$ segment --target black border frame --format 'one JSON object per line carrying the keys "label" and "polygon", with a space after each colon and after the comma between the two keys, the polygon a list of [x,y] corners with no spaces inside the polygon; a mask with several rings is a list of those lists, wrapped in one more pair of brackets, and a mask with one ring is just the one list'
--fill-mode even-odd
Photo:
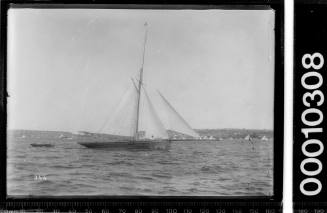
{"label": "black border frame", "polygon": [[[302,152],[301,145],[307,140],[301,132],[301,128],[308,127],[303,124],[301,118],[301,114],[307,107],[303,105],[302,96],[306,91],[301,84],[301,78],[305,72],[308,72],[309,70],[304,69],[301,61],[303,54],[307,53],[311,54],[315,52],[321,53],[325,58],[325,62],[320,72],[325,80],[326,78],[326,70],[327,42],[326,35],[327,1],[311,0],[297,0],[294,4],[294,44],[293,48],[294,52],[293,62],[294,64],[293,69],[294,77],[293,81],[294,87],[293,92],[294,96],[293,105],[293,169],[293,192],[293,208],[295,212],[306,211],[313,211],[321,209],[326,209],[327,204],[326,200],[326,171],[325,164],[327,157],[326,149],[320,156],[316,157],[322,162],[323,168],[322,172],[314,177],[321,181],[322,185],[321,192],[313,196],[306,196],[302,194],[299,187],[302,180],[308,177],[300,171],[300,164],[306,157]],[[325,130],[319,135],[315,135],[315,137],[324,143],[326,138],[326,120],[321,122],[321,127]],[[325,102],[321,107],[312,106],[320,109],[322,113],[326,115],[327,106]],[[321,91],[326,95],[326,84],[325,81],[321,87]]]}
{"label": "black border frame", "polygon": [[[180,0],[176,1],[170,0],[152,0],[147,1],[143,0],[125,0],[121,1],[115,0],[108,1],[104,0],[24,0],[3,0],[0,5],[1,9],[1,31],[0,86],[0,162],[0,209],[20,209],[24,208],[43,209],[77,209],[108,207],[125,207],[123,206],[135,207],[139,206],[146,207],[154,206],[169,207],[228,207],[273,207],[277,209],[281,209],[282,201],[283,179],[284,104],[284,4],[283,0],[253,0],[249,1],[245,0],[207,0],[202,2],[198,2],[191,0],[184,2]],[[95,196],[90,197],[86,196],[72,197],[67,196],[63,197],[8,197],[6,190],[6,166],[7,160],[6,131],[7,93],[6,89],[7,63],[7,10],[12,6],[15,8],[100,8],[164,9],[240,9],[244,10],[259,9],[269,9],[271,8],[275,10],[275,68],[274,91],[274,175],[273,180],[274,196],[247,197],[195,196],[196,197],[184,196]]]}

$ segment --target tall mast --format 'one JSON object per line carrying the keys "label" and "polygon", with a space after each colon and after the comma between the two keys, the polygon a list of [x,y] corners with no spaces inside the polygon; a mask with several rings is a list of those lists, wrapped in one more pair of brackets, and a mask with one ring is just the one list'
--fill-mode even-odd
{"label": "tall mast", "polygon": [[145,36],[144,41],[143,52],[142,63],[140,71],[138,87],[137,107],[136,118],[136,122],[135,127],[136,125],[134,136],[134,140],[137,140],[138,138],[139,119],[140,110],[140,106],[141,90],[143,78],[143,70],[145,54],[145,50],[147,38],[147,34],[148,30],[147,27],[147,23],[146,21],[144,25],[145,27]]}

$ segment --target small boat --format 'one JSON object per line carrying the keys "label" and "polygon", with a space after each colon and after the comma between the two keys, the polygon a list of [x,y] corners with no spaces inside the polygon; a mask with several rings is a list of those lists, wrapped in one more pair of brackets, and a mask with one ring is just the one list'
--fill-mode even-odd
{"label": "small boat", "polygon": [[66,138],[67,137],[62,134],[60,134],[59,136],[59,140],[60,139]]}
{"label": "small boat", "polygon": [[49,147],[54,147],[54,145],[50,144],[46,144],[32,143],[33,144],[29,144],[33,147],[46,147],[51,148]]}
{"label": "small boat", "polygon": [[268,141],[269,140],[265,135],[260,139],[263,141]]}
{"label": "small boat", "polygon": [[60,134],[58,138],[63,140],[68,139],[72,139],[66,135],[62,134]]}

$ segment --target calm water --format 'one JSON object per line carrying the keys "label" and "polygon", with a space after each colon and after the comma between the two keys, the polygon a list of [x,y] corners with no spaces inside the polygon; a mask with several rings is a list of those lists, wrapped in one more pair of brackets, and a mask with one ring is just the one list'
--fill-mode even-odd
{"label": "calm water", "polygon": [[[170,150],[142,151],[115,151],[91,149],[85,148],[70,140],[55,138],[41,139],[34,135],[34,138],[28,137],[24,138],[12,137],[8,138],[8,164],[7,168],[8,190],[8,195],[168,195],[181,195],[190,196],[201,195],[216,196],[273,195],[273,141],[253,141],[253,145],[247,141],[235,141],[231,140],[206,142],[172,142]],[[29,143],[42,143],[55,144],[54,148],[31,147]]]}

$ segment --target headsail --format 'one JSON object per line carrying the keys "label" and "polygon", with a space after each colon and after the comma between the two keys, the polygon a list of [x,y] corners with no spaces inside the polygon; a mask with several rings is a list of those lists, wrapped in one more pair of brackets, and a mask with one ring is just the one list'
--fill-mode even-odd
{"label": "headsail", "polygon": [[199,134],[193,130],[190,126],[182,117],[173,107],[162,94],[158,91],[161,101],[162,110],[160,110],[160,114],[159,115],[166,129],[175,131],[194,137],[199,137]]}

